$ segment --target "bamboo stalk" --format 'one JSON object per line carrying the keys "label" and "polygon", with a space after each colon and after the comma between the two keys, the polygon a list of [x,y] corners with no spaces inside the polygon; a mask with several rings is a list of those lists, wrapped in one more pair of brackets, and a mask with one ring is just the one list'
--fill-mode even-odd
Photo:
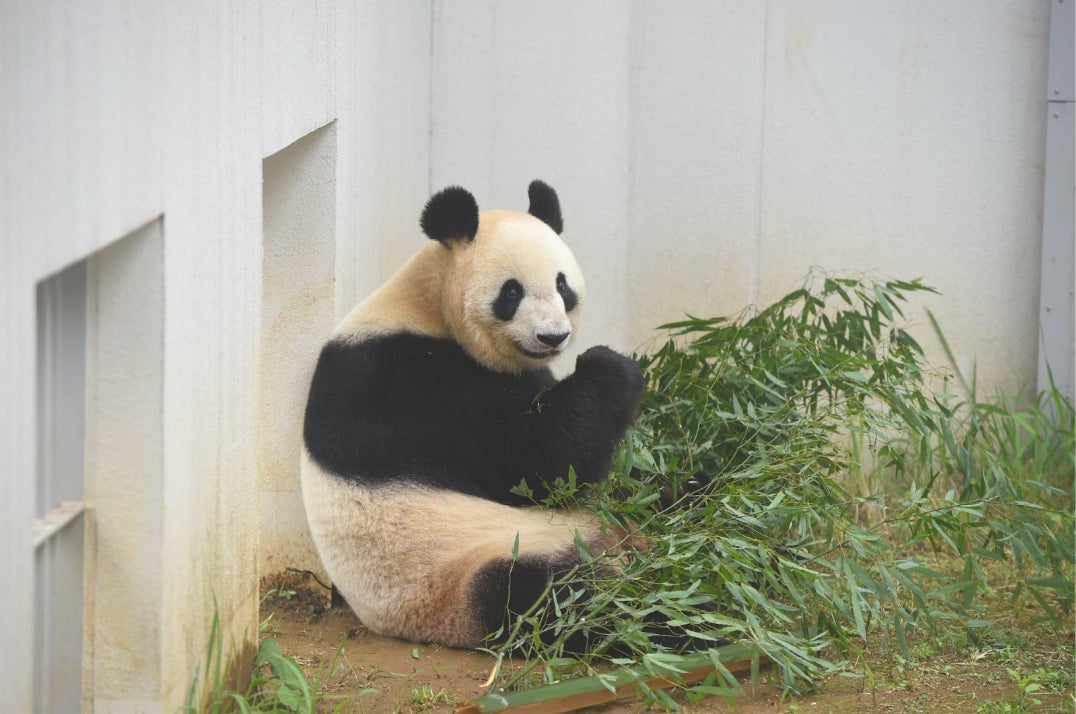
{"label": "bamboo stalk", "polygon": [[[454,714],[487,714],[491,712],[510,711],[514,714],[558,714],[636,696],[643,681],[650,689],[665,689],[679,685],[688,685],[702,680],[716,671],[709,652],[685,657],[680,664],[685,671],[680,675],[667,677],[650,675],[641,667],[614,670],[608,686],[594,676],[506,693],[488,694],[456,709]],[[748,670],[758,655],[757,650],[747,645],[737,643],[716,648],[712,653],[732,674]]]}

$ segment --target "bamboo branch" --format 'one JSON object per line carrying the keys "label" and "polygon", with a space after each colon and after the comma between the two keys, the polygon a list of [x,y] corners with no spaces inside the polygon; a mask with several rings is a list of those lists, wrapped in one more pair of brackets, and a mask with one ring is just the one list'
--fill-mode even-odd
{"label": "bamboo branch", "polygon": [[640,666],[615,670],[608,675],[586,677],[513,692],[488,694],[456,709],[454,714],[487,714],[491,712],[510,711],[514,714],[558,714],[636,696],[644,684],[650,689],[664,689],[696,683],[717,672],[713,658],[721,662],[728,671],[738,674],[751,668],[753,663],[764,659],[754,647],[737,643],[716,648],[712,653],[702,653],[686,656],[677,664],[684,670],[680,675],[655,676]]}

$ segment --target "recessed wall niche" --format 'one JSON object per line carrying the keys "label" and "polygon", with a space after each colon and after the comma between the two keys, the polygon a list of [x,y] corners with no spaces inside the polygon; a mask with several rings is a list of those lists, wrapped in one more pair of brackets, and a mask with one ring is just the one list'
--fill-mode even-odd
{"label": "recessed wall niche", "polygon": [[34,708],[41,711],[107,710],[122,702],[135,705],[157,701],[161,689],[158,647],[145,636],[158,630],[161,603],[163,511],[163,219],[158,218],[37,284],[37,495],[35,527],[34,657]]}
{"label": "recessed wall niche", "polygon": [[324,574],[307,526],[300,488],[299,465],[302,446],[302,421],[309,384],[317,356],[335,321],[334,302],[336,199],[336,125],[330,122],[263,160],[263,235],[262,322],[257,429],[261,521],[259,566],[262,577],[292,567]]}

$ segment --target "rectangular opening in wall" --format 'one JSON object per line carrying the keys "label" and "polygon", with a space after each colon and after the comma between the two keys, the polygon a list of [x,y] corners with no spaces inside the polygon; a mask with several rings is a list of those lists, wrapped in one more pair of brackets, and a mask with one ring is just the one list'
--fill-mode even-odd
{"label": "rectangular opening in wall", "polygon": [[299,139],[263,161],[263,268],[259,397],[257,421],[261,521],[259,566],[262,576],[284,571],[288,566],[324,574],[307,526],[300,488],[299,467],[302,444],[302,422],[310,380],[318,353],[334,325],[336,193],[336,125],[331,123]]}
{"label": "rectangular opening in wall", "polygon": [[160,697],[159,622],[161,604],[163,304],[162,221],[157,219],[57,274],[40,281],[36,289],[37,352],[36,357],[36,514],[34,528],[33,698],[35,711],[73,712],[114,708],[119,701],[133,710],[152,709]]}
{"label": "rectangular opening in wall", "polygon": [[84,498],[87,272],[84,260],[38,283],[36,291],[37,362],[36,366],[37,442],[34,541],[34,705],[36,711],[77,711],[81,708],[83,628]]}

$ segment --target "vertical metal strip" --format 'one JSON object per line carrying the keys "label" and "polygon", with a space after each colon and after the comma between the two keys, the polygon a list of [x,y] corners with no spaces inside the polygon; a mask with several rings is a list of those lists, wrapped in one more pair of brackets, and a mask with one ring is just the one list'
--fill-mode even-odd
{"label": "vertical metal strip", "polygon": [[1050,387],[1050,370],[1058,388],[1073,402],[1076,365],[1074,291],[1076,277],[1076,229],[1074,225],[1074,202],[1076,198],[1076,111],[1074,107],[1074,39],[1076,20],[1076,0],[1054,0],[1051,4],[1046,147],[1044,184],[1040,302],[1041,342],[1039,346],[1038,390],[1043,391]]}

